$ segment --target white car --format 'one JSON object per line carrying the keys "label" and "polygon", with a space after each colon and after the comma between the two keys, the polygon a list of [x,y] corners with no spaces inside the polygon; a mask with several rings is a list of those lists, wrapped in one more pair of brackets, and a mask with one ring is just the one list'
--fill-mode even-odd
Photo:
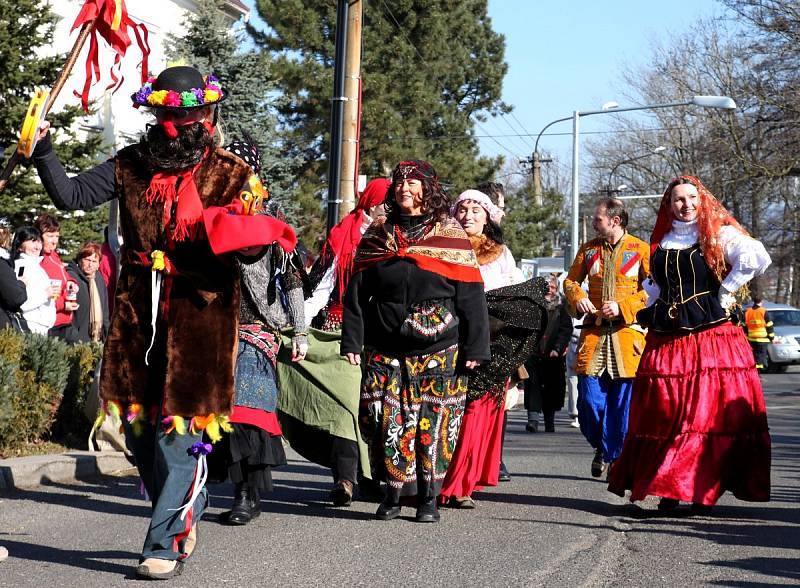
{"label": "white car", "polygon": [[800,309],[787,305],[771,303],[765,303],[765,307],[773,323],[775,336],[768,348],[768,364],[765,371],[771,373],[784,372],[789,365],[800,364]]}

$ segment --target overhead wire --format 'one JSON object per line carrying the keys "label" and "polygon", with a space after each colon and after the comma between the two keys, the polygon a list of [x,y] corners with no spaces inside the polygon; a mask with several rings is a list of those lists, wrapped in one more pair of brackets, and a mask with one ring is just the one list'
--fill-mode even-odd
{"label": "overhead wire", "polygon": [[[518,137],[533,137],[533,134],[517,134],[485,135],[451,135],[429,136],[393,137],[386,138],[390,141],[409,140],[467,140],[473,138],[495,138]],[[619,133],[658,132],[676,130],[680,130],[679,127],[662,127],[658,128],[632,129],[616,129],[597,131],[585,131],[581,132],[581,136],[590,135],[598,135]],[[572,131],[567,132],[554,132],[541,134],[542,137],[572,136]]]}
{"label": "overhead wire", "polygon": [[[519,120],[516,116],[512,110],[509,114],[516,121],[520,128],[526,136],[531,137],[533,136],[524,126]],[[528,140],[527,142],[530,148],[532,149],[536,146],[532,140]]]}

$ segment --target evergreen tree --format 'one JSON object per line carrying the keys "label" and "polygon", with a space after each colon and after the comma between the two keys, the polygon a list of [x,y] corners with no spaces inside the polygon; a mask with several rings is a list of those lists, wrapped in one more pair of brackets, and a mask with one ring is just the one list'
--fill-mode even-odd
{"label": "evergreen tree", "polygon": [[[34,0],[17,0],[13,2],[0,2],[0,113],[0,146],[3,152],[3,164],[16,147],[19,131],[31,97],[37,87],[51,88],[64,63],[66,56],[40,57],[38,49],[50,47],[57,18],[50,10],[48,6]],[[75,105],[47,116],[52,125],[56,151],[68,172],[76,173],[94,165],[102,146],[102,139],[97,133],[85,135],[75,128],[77,121],[83,114],[79,106]],[[0,214],[14,227],[30,224],[39,213],[47,211],[52,213],[54,208],[29,163],[24,161],[16,170],[4,192],[0,193]],[[88,239],[102,240],[102,229],[107,221],[107,205],[89,212],[57,214],[61,221],[61,252],[69,255]]]}
{"label": "evergreen tree", "polygon": [[[399,160],[412,158],[430,160],[445,183],[458,190],[488,179],[501,162],[480,157],[472,120],[508,109],[500,100],[502,78],[506,71],[503,37],[492,30],[485,0],[378,0],[364,4],[362,65],[362,119],[359,172],[371,177],[386,175]],[[330,118],[330,100],[332,95],[336,12],[336,3],[329,0],[257,0],[256,9],[271,29],[254,35],[258,44],[274,53],[276,79],[287,100],[279,106],[281,120],[289,132],[283,152],[303,159],[298,189],[305,195],[321,196],[328,191],[325,182],[328,165]]]}
{"label": "evergreen tree", "polygon": [[303,213],[291,197],[290,186],[292,182],[293,160],[281,155],[279,139],[276,130],[278,125],[275,104],[279,99],[273,77],[269,54],[244,49],[246,33],[243,29],[233,31],[221,8],[226,4],[223,0],[201,0],[196,13],[189,16],[186,23],[187,33],[182,38],[170,37],[167,44],[169,48],[168,57],[195,67],[204,74],[211,73],[219,77],[231,97],[219,107],[226,141],[241,139],[246,132],[258,143],[262,159],[263,173],[272,198],[279,203],[289,222],[298,225],[297,215]]}
{"label": "evergreen tree", "polygon": [[538,207],[535,203],[532,183],[530,180],[517,189],[508,192],[505,199],[506,213],[502,225],[505,241],[517,261],[524,258],[546,257],[553,255],[553,243],[558,242],[566,227],[564,208],[564,196],[555,190],[546,190],[543,195],[543,205]]}

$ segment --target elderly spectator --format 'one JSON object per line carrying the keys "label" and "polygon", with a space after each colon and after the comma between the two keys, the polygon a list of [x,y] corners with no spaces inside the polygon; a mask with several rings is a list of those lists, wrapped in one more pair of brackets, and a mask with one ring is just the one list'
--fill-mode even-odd
{"label": "elderly spectator", "polygon": [[101,342],[105,340],[109,324],[109,312],[107,291],[105,283],[99,270],[101,255],[101,248],[98,243],[90,241],[83,245],[77,255],[74,263],[68,266],[68,273],[79,285],[75,301],[78,305],[74,313],[72,324],[73,332],[70,339],[81,342]]}

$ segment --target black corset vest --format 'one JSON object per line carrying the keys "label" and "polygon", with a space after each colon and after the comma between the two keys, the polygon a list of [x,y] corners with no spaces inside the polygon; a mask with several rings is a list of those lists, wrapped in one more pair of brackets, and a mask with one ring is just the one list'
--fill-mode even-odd
{"label": "black corset vest", "polygon": [[678,250],[657,248],[651,259],[651,276],[661,289],[660,295],[655,303],[637,313],[637,320],[641,325],[659,332],[694,331],[725,321],[728,317],[718,301],[719,282],[706,263],[698,243],[688,248]]}

